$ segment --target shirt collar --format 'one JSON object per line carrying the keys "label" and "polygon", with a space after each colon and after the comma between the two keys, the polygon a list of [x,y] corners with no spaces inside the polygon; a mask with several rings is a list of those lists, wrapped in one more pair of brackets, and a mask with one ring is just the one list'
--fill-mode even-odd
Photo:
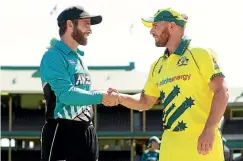
{"label": "shirt collar", "polygon": [[63,41],[59,41],[59,39],[55,44],[54,46],[62,51],[63,53],[68,54],[72,51],[71,48],[69,48]]}
{"label": "shirt collar", "polygon": [[[190,43],[191,39],[187,37],[184,37],[179,45],[173,54],[179,55],[179,56],[183,55]],[[167,57],[168,57],[168,49],[166,49],[164,53],[164,56]]]}
{"label": "shirt collar", "polygon": [[84,52],[78,49],[77,48],[77,52],[74,51],[69,47],[62,41],[57,40],[56,44],[55,42],[55,47],[56,47],[62,51],[66,54],[68,54],[72,52],[78,53],[79,55],[83,56],[84,54]]}
{"label": "shirt collar", "polygon": [[77,53],[82,56],[84,56],[84,51],[82,51],[78,49],[77,48]]}

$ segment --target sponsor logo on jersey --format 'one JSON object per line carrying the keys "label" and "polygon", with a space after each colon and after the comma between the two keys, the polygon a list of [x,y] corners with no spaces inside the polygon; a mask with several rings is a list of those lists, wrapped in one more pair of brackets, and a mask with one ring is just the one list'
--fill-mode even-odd
{"label": "sponsor logo on jersey", "polygon": [[190,80],[191,76],[191,74],[187,74],[183,75],[178,75],[173,77],[167,78],[163,80],[158,83],[157,82],[157,86],[161,86],[168,83],[175,81],[181,80],[185,81]]}
{"label": "sponsor logo on jersey", "polygon": [[74,74],[75,82],[75,84],[76,86],[81,85],[91,85],[91,79],[89,74],[85,73],[77,73],[79,74]]}

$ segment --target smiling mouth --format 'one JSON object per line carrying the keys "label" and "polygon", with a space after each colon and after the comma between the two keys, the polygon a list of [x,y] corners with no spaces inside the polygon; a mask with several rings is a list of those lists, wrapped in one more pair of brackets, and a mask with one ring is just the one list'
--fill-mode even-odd
{"label": "smiling mouth", "polygon": [[153,36],[156,42],[157,40],[158,42],[158,37],[154,35]]}
{"label": "smiling mouth", "polygon": [[85,33],[84,36],[86,39],[88,38],[89,34],[87,33]]}

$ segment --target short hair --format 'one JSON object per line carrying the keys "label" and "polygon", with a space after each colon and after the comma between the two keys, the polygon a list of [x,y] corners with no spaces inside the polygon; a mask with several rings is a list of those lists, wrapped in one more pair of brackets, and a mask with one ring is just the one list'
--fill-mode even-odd
{"label": "short hair", "polygon": [[[62,23],[64,24],[60,25],[59,30],[59,36],[61,37],[65,34],[67,27],[67,23]],[[74,25],[74,27],[77,27],[78,23],[78,21],[76,18],[75,20],[71,20]]]}

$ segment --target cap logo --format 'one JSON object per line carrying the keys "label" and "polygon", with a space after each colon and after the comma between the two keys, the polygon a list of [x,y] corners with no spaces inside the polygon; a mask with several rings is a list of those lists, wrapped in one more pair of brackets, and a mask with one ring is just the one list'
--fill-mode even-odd
{"label": "cap logo", "polygon": [[82,12],[82,14],[81,12],[79,16],[82,17],[89,16],[86,12]]}
{"label": "cap logo", "polygon": [[184,14],[182,14],[181,17],[186,20],[188,20],[188,16]]}

